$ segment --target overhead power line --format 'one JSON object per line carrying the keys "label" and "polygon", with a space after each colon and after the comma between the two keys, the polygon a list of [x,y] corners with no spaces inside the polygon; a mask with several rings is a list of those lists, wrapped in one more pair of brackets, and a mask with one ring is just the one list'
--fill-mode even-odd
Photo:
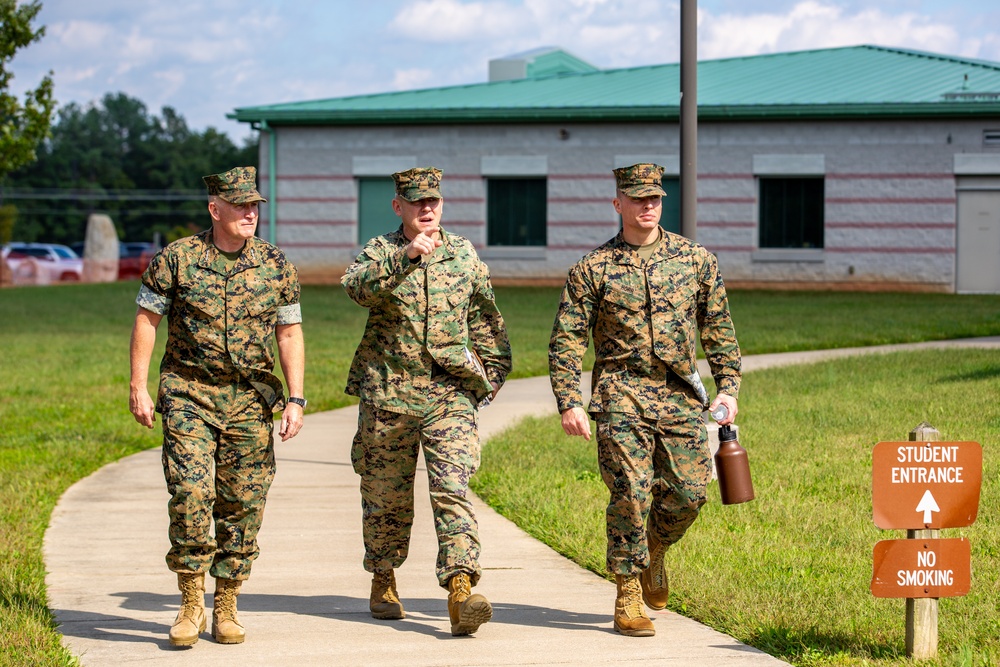
{"label": "overhead power line", "polygon": [[0,199],[21,200],[53,200],[88,201],[207,201],[204,190],[148,189],[119,189],[95,190],[64,188],[6,188],[0,188]]}

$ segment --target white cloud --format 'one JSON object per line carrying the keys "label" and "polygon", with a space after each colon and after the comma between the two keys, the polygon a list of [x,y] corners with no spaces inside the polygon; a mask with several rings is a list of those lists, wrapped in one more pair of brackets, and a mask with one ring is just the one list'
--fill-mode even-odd
{"label": "white cloud", "polygon": [[128,60],[134,62],[140,62],[147,61],[156,55],[160,46],[159,41],[154,37],[144,33],[137,27],[133,27],[126,38],[118,43],[118,51],[123,56],[128,56]]}
{"label": "white cloud", "polygon": [[522,7],[499,1],[462,3],[457,0],[421,0],[406,4],[388,25],[392,30],[410,39],[423,42],[477,42],[489,37],[499,36],[523,29],[525,20],[529,18]]}
{"label": "white cloud", "polygon": [[55,75],[55,80],[61,84],[65,84],[76,83],[92,79],[97,73],[97,67],[91,66],[90,67],[80,68],[62,67]]}
{"label": "white cloud", "polygon": [[[974,53],[979,54],[978,57],[995,61],[1000,61],[1000,33],[995,32],[987,34],[982,40],[968,40],[980,42]],[[964,49],[965,43],[962,44]]]}
{"label": "white cloud", "polygon": [[116,36],[114,28],[109,24],[83,20],[71,20],[64,22],[56,23],[46,27],[46,35],[44,39],[52,39],[58,42],[63,49],[72,52],[88,51],[106,48]]}
{"label": "white cloud", "polygon": [[892,15],[877,9],[865,9],[851,14],[836,4],[807,0],[796,4],[788,13],[724,14],[715,16],[705,11],[701,16],[699,50],[701,58],[719,58],[735,56],[865,44],[887,45],[950,53],[958,47],[958,34],[952,26],[934,22],[928,17],[909,12]]}
{"label": "white cloud", "polygon": [[423,88],[435,85],[435,70],[424,68],[412,68],[410,69],[396,69],[393,73],[392,90],[403,90]]}
{"label": "white cloud", "polygon": [[599,67],[621,67],[667,62],[678,58],[679,28],[679,4],[675,1],[643,0],[524,0],[524,7],[531,18],[521,22],[517,30],[504,37],[511,48],[504,52],[490,51],[489,58],[546,45],[559,46]]}
{"label": "white cloud", "polygon": [[170,69],[157,71],[153,74],[153,78],[158,82],[159,99],[164,100],[170,99],[173,95],[183,88],[187,80],[186,72],[180,68],[172,68]]}

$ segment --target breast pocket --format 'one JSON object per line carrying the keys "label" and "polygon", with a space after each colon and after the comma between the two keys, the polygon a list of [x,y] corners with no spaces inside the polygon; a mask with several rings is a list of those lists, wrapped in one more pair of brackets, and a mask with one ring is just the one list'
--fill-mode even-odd
{"label": "breast pocket", "polygon": [[[646,334],[648,326],[648,310],[645,289],[626,286],[615,286],[615,288],[606,290],[602,300],[595,332],[600,332],[600,356],[607,358],[629,357],[635,349],[643,348],[648,341]],[[595,336],[595,344],[599,341]]]}
{"label": "breast pocket", "polygon": [[644,311],[646,307],[646,294],[644,289],[639,286],[625,286],[617,285],[608,288],[605,292],[602,304],[610,315],[617,312],[628,313],[633,313],[637,311]]}
{"label": "breast pocket", "polygon": [[174,299],[175,303],[174,308],[178,316],[195,321],[209,322],[216,326],[224,319],[225,311],[224,301],[219,297],[222,290],[221,285],[210,280],[194,281],[179,284]]}
{"label": "breast pocket", "polygon": [[670,305],[670,309],[680,318],[694,318],[696,314],[697,281],[693,278],[682,283],[673,285],[664,296]]}
{"label": "breast pocket", "polygon": [[[229,326],[230,349],[239,348],[246,357],[243,362],[249,366],[254,365],[254,359],[269,358],[272,343],[272,339],[277,321],[278,295],[272,291],[247,294],[243,304],[246,316],[238,319],[234,326]],[[235,347],[232,343],[239,343]],[[239,313],[238,308],[234,313]]]}
{"label": "breast pocket", "polygon": [[394,310],[405,310],[414,304],[423,300],[423,283],[424,271],[421,269],[417,269],[408,276],[391,290],[389,300],[388,300]]}
{"label": "breast pocket", "polygon": [[657,292],[652,310],[652,328],[656,353],[660,358],[669,363],[678,359],[693,358],[696,344],[697,283],[694,279],[663,286],[662,291]]}

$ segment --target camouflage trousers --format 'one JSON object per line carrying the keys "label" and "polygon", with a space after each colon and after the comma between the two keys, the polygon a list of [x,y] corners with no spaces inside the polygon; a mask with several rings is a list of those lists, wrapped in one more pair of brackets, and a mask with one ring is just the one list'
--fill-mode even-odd
{"label": "camouflage trousers", "polygon": [[383,410],[368,402],[360,405],[358,430],[353,441],[352,460],[354,469],[361,477],[365,571],[373,572],[399,568],[406,559],[414,516],[414,482],[418,453],[422,449],[427,470],[430,498],[438,544],[436,575],[442,587],[457,573],[467,573],[474,586],[481,576],[478,526],[468,492],[469,481],[480,465],[480,447],[476,409],[464,391],[451,390],[431,398],[426,413],[416,416]]}
{"label": "camouflage trousers", "polygon": [[260,405],[220,429],[193,413],[175,409],[163,415],[163,434],[162,462],[170,499],[168,503],[170,548],[165,559],[169,569],[176,572],[209,572],[213,577],[242,580],[249,578],[252,563],[259,554],[257,536],[262,520],[266,497],[275,473],[272,418]]}
{"label": "camouflage trousers", "polygon": [[706,499],[706,488],[711,477],[712,465],[706,430],[699,406],[691,410],[680,410],[676,415],[656,421],[621,413],[604,413],[597,415],[598,458],[602,477],[610,492],[610,499],[606,511],[607,549],[606,559],[609,572],[618,575],[637,575],[649,566],[649,557],[646,538],[647,527],[663,543],[669,546],[679,541],[695,520]]}

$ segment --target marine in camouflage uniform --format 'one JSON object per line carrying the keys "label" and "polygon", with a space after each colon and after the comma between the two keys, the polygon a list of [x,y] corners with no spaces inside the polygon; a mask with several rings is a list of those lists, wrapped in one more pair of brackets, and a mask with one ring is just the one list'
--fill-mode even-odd
{"label": "marine in camouflage uniform", "polygon": [[448,589],[453,635],[470,634],[491,617],[492,609],[484,596],[470,594],[481,576],[479,535],[467,484],[481,462],[476,406],[495,395],[511,369],[511,352],[503,320],[496,305],[488,271],[468,240],[439,228],[443,201],[440,191],[441,171],[430,166],[392,174],[397,188],[392,208],[403,219],[399,230],[369,240],[342,280],[348,296],[369,311],[365,332],[352,362],[346,392],[361,398],[358,430],[351,449],[354,469],[361,477],[365,569],[373,573],[371,611],[376,619],[398,619],[406,615],[396,589],[394,571],[406,560],[413,517],[413,487],[418,451],[422,447],[427,469],[438,547],[436,574],[440,584]]}
{"label": "marine in camouflage uniform", "polygon": [[[158,324],[165,315],[168,321],[168,337],[160,372],[155,411],[162,413],[163,433],[162,461],[170,499],[168,504],[170,548],[165,559],[170,570],[176,572],[185,598],[170,638],[175,645],[193,645],[204,626],[203,591],[205,572],[217,578],[217,611],[231,602],[233,620],[240,581],[247,579],[259,550],[257,540],[267,493],[275,472],[272,411],[284,408],[279,433],[284,441],[294,436],[302,426],[303,349],[297,271],[280,250],[254,236],[261,197],[255,186],[255,168],[248,167],[206,177],[213,228],[172,243],[155,255],[142,277],[131,347],[132,370],[130,408],[137,421],[151,429],[155,420],[153,403],[147,389],[149,363]],[[275,338],[283,371],[296,402],[286,405],[282,383],[273,373]],[[224,643],[242,642],[242,628],[219,628],[213,623],[213,634]],[[196,600],[201,589],[201,611]]]}
{"label": "marine in camouflage uniform", "polygon": [[649,163],[615,170],[617,190],[615,208],[622,216],[623,228],[619,234],[581,259],[569,272],[550,341],[549,359],[550,379],[566,433],[591,438],[580,387],[582,360],[592,333],[596,354],[588,413],[596,420],[600,471],[611,495],[607,510],[607,567],[619,582],[614,625],[621,633],[637,637],[654,634],[642,606],[642,599],[653,609],[664,609],[669,591],[662,553],[681,538],[706,500],[706,488],[712,469],[703,414],[710,401],[697,369],[696,340],[700,335],[719,394],[709,407],[725,403],[731,414],[719,423],[731,423],[736,415],[741,372],[741,358],[716,257],[699,245],[660,228],[662,167]]}

